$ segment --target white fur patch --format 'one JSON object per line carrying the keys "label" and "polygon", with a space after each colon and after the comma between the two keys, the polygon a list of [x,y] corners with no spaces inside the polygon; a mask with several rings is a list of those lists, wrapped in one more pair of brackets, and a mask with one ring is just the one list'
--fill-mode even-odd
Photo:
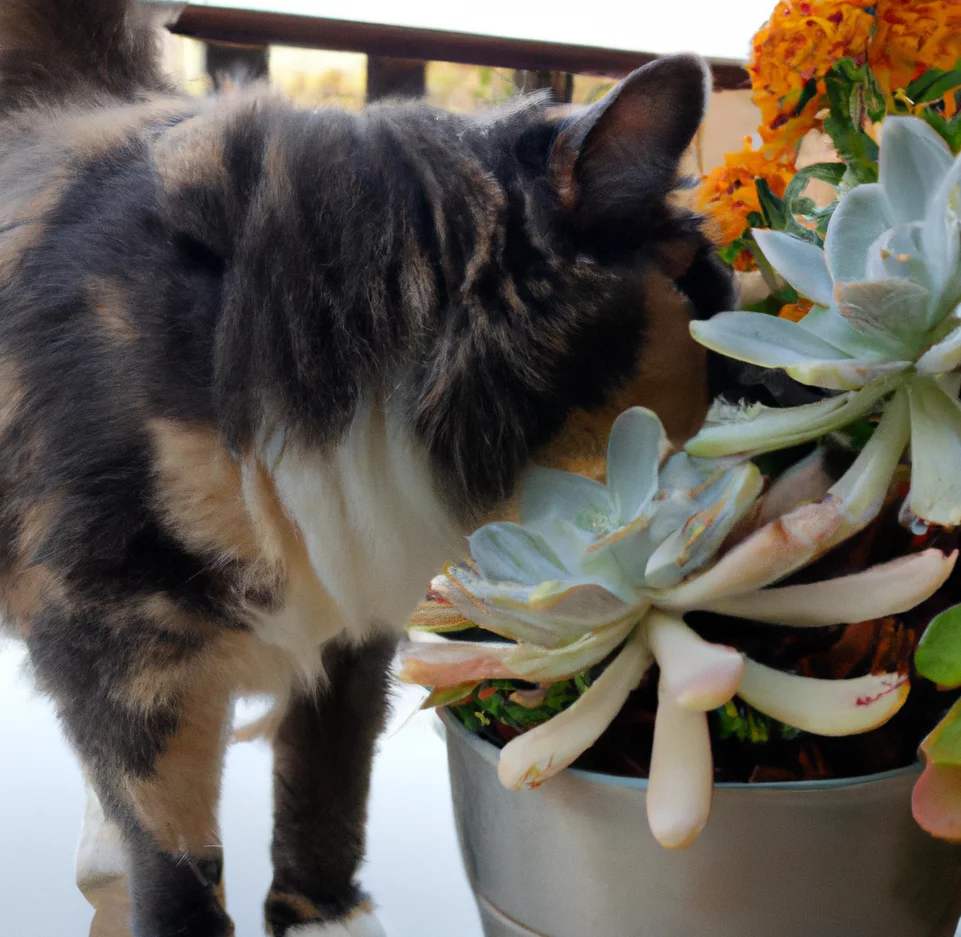
{"label": "white fur patch", "polygon": [[105,818],[99,799],[89,783],[85,781],[86,805],[80,842],[78,846],[76,861],[77,884],[83,892],[123,878],[126,873],[126,858],[120,831],[116,825]]}
{"label": "white fur patch", "polygon": [[374,914],[370,912],[363,912],[344,921],[330,924],[312,923],[299,925],[287,931],[286,937],[388,937],[386,932]]}
{"label": "white fur patch", "polygon": [[318,646],[341,632],[360,638],[377,626],[403,627],[422,598],[431,577],[465,550],[463,535],[442,504],[430,473],[426,454],[413,439],[399,417],[392,416],[388,408],[362,405],[343,441],[335,449],[311,451],[285,444],[281,433],[264,445],[264,456],[285,513],[299,531],[309,559],[309,570],[291,571],[284,606],[277,613],[253,614],[255,628],[264,642],[279,645],[298,663],[316,659]]}

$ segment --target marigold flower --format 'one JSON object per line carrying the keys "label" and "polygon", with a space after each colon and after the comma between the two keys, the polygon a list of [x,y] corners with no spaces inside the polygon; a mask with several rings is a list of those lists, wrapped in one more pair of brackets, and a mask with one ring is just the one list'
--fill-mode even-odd
{"label": "marigold flower", "polygon": [[961,56],[961,2],[957,0],[932,0],[906,3],[902,0],[880,0],[877,4],[877,27],[869,45],[868,61],[880,84],[889,94],[902,89],[922,73],[932,68],[947,70],[955,68]]}
{"label": "marigold flower", "polygon": [[821,79],[838,59],[849,56],[864,60],[867,56],[869,39],[876,24],[872,0],[780,0],[766,25],[754,36],[752,60],[748,68],[754,93],[752,98],[762,113],[762,135],[766,143],[792,148],[815,124],[815,115],[822,106],[824,90],[822,86],[800,113],[796,114],[805,87],[810,79]]}
{"label": "marigold flower", "polygon": [[704,179],[699,192],[699,207],[715,221],[719,229],[718,239],[721,244],[730,244],[743,234],[749,226],[748,215],[752,212],[760,213],[761,209],[754,179],[764,177],[775,196],[782,197],[795,171],[793,161],[782,154],[753,149],[750,138],[745,138],[743,151],[725,155],[725,163],[711,171]]}
{"label": "marigold flower", "polygon": [[808,300],[802,298],[797,302],[783,305],[779,313],[779,317],[787,319],[793,322],[798,322],[805,317],[811,309],[813,304]]}

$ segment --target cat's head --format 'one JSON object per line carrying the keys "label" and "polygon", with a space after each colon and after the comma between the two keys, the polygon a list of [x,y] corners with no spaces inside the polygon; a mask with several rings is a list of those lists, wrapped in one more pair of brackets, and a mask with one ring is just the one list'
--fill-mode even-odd
{"label": "cat's head", "polygon": [[[709,402],[706,354],[688,335],[689,318],[731,307],[731,279],[699,229],[699,219],[676,205],[679,164],[701,123],[710,93],[710,73],[701,58],[684,55],[664,58],[634,72],[597,103],[566,117],[536,105],[480,123],[485,145],[476,148],[491,178],[474,180],[475,199],[465,198],[463,216],[487,241],[472,272],[475,281],[443,319],[421,377],[412,413],[435,458],[475,504],[494,502],[508,494],[519,469],[531,458],[585,470],[588,451],[603,447],[613,418],[629,405],[642,404],[656,409],[676,442],[697,430]],[[487,219],[486,231],[475,219]]]}
{"label": "cat's head", "polygon": [[[686,276],[702,307],[727,303],[730,280],[718,270],[694,216],[671,205],[681,159],[702,121],[710,88],[707,65],[694,55],[664,58],[634,72],[597,103],[565,116],[539,98],[478,118],[464,118],[421,105],[384,105],[357,114],[299,110],[254,97],[176,131],[159,156],[172,214],[190,242],[223,259],[213,385],[222,428],[239,447],[272,423],[316,446],[334,442],[346,431],[361,400],[387,398],[427,451],[442,486],[460,507],[483,511],[510,494],[520,471],[564,430],[573,415],[604,408],[648,403],[681,432],[694,427],[707,403],[705,357],[688,337],[689,312],[672,283]],[[198,187],[195,169],[204,159],[214,183]]]}

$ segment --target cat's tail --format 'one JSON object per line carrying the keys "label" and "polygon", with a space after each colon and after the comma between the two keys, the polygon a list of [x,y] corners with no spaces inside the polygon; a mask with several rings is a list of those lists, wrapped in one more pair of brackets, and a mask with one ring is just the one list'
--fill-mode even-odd
{"label": "cat's tail", "polygon": [[155,32],[151,27],[145,9],[131,0],[0,0],[0,116],[41,105],[64,105],[74,101],[88,103],[105,97],[130,101],[149,93],[169,90],[160,65]]}

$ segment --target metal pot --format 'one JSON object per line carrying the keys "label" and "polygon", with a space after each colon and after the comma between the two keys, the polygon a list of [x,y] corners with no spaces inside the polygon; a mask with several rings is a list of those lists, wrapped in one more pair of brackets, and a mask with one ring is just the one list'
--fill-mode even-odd
{"label": "metal pot", "polygon": [[961,849],[930,838],[913,822],[909,798],[918,767],[850,780],[768,784],[718,784],[709,825],[693,845],[675,853],[661,848],[648,830],[645,808],[646,782],[568,769],[534,792],[516,793],[503,789],[496,775],[498,751],[444,712],[457,826],[462,852],[488,937],[954,937],[961,909]]}

